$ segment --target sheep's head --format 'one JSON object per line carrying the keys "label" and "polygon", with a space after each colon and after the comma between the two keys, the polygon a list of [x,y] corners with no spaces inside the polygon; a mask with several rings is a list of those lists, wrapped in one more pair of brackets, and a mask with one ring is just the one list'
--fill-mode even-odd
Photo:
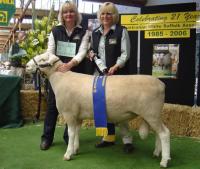
{"label": "sheep's head", "polygon": [[47,53],[46,51],[46,53],[39,55],[36,56],[32,59],[26,64],[26,72],[28,73],[32,73],[37,72],[35,71],[39,68],[44,74],[45,72],[45,71],[47,68],[48,67],[52,66],[55,62],[59,60],[58,57],[50,53]]}
{"label": "sheep's head", "polygon": [[8,61],[7,60],[4,64],[4,65],[7,71],[8,70],[9,70],[11,65],[12,64]]}

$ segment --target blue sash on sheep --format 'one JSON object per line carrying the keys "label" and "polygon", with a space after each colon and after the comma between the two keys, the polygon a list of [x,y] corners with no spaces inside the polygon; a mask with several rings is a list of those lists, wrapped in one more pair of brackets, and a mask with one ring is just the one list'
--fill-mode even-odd
{"label": "blue sash on sheep", "polygon": [[105,90],[106,76],[95,76],[93,83],[93,105],[94,119],[96,130],[96,136],[106,136],[108,135],[107,124],[107,118],[106,107]]}

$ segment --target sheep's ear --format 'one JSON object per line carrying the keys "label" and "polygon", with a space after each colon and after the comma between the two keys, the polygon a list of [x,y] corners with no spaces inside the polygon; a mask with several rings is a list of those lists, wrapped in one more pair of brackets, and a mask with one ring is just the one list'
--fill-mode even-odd
{"label": "sheep's ear", "polygon": [[47,63],[50,63],[48,64],[53,65],[54,62],[58,60],[58,57],[56,55],[49,53],[48,54],[48,58]]}
{"label": "sheep's ear", "polygon": [[37,54],[34,58],[35,60],[39,65],[41,61],[43,62],[47,60],[48,60],[48,59],[45,53],[42,54],[38,55]]}

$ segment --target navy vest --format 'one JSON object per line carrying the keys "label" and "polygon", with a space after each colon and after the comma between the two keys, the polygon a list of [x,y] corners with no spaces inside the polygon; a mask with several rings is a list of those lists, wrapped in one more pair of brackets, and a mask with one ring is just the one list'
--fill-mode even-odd
{"label": "navy vest", "polygon": [[[121,54],[121,40],[123,29],[125,27],[119,26],[121,25],[116,25],[116,29],[114,30],[111,29],[107,34],[106,36],[105,47],[105,51],[106,65],[108,68],[108,69],[116,64],[117,59]],[[98,48],[100,40],[101,35],[102,35],[100,31],[98,31],[96,30],[100,28],[99,27],[95,29],[92,34],[92,38],[93,44],[92,49],[93,47],[94,52],[98,54]],[[125,71],[123,69],[119,69],[115,74],[125,74]]]}
{"label": "navy vest", "polygon": [[[67,42],[71,42],[76,43],[76,53],[78,52],[82,39],[85,33],[85,30],[82,28],[76,27],[71,35],[72,36],[68,36],[65,28],[63,25],[59,25],[55,27],[54,27],[52,31],[54,37],[55,43],[55,54],[57,50],[57,42],[60,41]],[[84,71],[84,65],[83,61],[76,66],[72,68],[72,71],[79,72],[79,73],[83,73]],[[62,61],[62,62],[66,63],[70,61],[73,58],[69,57],[60,56],[56,54]]]}

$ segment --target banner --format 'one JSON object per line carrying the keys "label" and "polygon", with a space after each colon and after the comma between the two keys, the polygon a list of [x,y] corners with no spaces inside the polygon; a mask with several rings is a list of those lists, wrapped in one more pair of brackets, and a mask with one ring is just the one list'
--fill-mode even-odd
{"label": "banner", "polygon": [[200,21],[200,11],[191,11],[190,12],[186,12],[166,13],[149,14],[131,15],[121,15],[121,24],[125,26],[130,30],[143,30],[162,29],[170,29],[195,28],[200,26],[200,22],[196,22],[199,21]]}
{"label": "banner", "polygon": [[181,30],[157,30],[145,31],[144,37],[147,39],[158,38],[189,38],[190,36],[190,30],[188,29],[185,29]]}
{"label": "banner", "polygon": [[15,6],[15,0],[0,0],[0,26],[8,26],[9,22],[11,18],[14,14],[16,9]]}
{"label": "banner", "polygon": [[137,14],[130,15],[132,14],[121,15],[121,24],[126,27],[128,31],[135,31],[144,30],[145,32],[145,38],[189,38],[190,36],[190,29],[196,29],[200,28],[200,11],[191,11],[189,12],[181,12],[165,13],[149,14],[145,14],[135,15]]}
{"label": "banner", "polygon": [[128,31],[132,31],[145,30],[152,30],[169,29],[185,29],[200,28],[200,23],[198,22],[190,22],[186,23],[151,23],[135,24],[135,23],[132,25],[127,25],[121,24],[126,27]]}

